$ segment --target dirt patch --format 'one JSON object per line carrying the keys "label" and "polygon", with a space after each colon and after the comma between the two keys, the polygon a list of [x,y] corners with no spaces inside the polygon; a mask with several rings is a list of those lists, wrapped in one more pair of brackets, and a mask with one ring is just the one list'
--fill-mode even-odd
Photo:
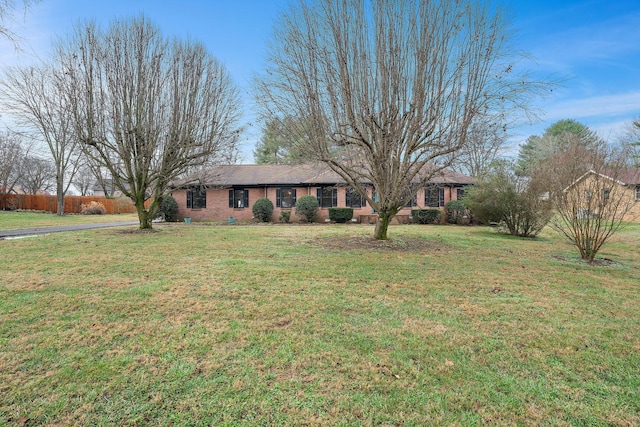
{"label": "dirt patch", "polygon": [[135,229],[131,230],[119,230],[118,233],[121,234],[151,234],[160,232],[162,230],[154,229]]}
{"label": "dirt patch", "polygon": [[601,266],[606,266],[619,265],[619,263],[611,259],[607,258],[598,258],[600,259],[595,259],[591,262],[589,263],[590,265]]}
{"label": "dirt patch", "polygon": [[566,262],[577,262],[582,263],[593,266],[602,266],[604,267],[609,266],[622,265],[621,264],[609,258],[597,258],[590,262],[584,260],[578,259],[572,259],[562,256],[558,255],[554,255],[552,258],[559,261]]}
{"label": "dirt patch", "polygon": [[420,238],[409,237],[405,238],[397,238],[385,240],[377,240],[368,236],[330,236],[315,240],[310,244],[327,249],[336,250],[372,250],[387,251],[410,252],[430,252],[441,251],[447,249],[446,243]]}

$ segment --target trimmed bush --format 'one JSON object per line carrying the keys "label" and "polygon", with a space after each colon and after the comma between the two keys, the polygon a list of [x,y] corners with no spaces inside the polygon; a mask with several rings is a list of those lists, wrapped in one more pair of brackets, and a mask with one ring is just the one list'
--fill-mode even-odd
{"label": "trimmed bush", "polygon": [[286,210],[282,210],[279,218],[281,222],[290,223],[291,211]]}
{"label": "trimmed bush", "polygon": [[81,209],[80,213],[84,215],[101,215],[106,213],[106,209],[102,203],[94,201],[92,201],[88,204],[81,204]]}
{"label": "trimmed bush", "polygon": [[452,224],[457,224],[461,222],[464,216],[467,209],[465,204],[460,200],[451,200],[445,204],[445,210],[447,217],[447,221]]}
{"label": "trimmed bush", "polygon": [[414,222],[420,224],[430,224],[439,223],[441,213],[440,209],[412,209],[411,212]]}
{"label": "trimmed bush", "polygon": [[338,223],[345,223],[353,218],[353,214],[354,212],[353,208],[328,208],[329,215],[329,219]]}
{"label": "trimmed bush", "polygon": [[307,195],[297,199],[295,207],[295,212],[297,216],[304,216],[307,222],[313,222],[316,218],[318,213],[319,205],[317,198],[311,195]]}
{"label": "trimmed bush", "polygon": [[178,221],[178,205],[176,201],[172,196],[169,195],[164,197],[156,215],[157,218],[164,218],[165,221],[170,222],[174,222]]}
{"label": "trimmed bush", "polygon": [[258,198],[252,208],[253,216],[257,219],[262,222],[270,222],[274,207],[272,202],[267,198]]}

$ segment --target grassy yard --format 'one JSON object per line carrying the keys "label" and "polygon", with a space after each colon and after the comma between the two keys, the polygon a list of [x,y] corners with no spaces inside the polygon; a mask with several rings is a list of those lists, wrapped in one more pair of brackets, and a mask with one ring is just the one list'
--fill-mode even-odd
{"label": "grassy yard", "polygon": [[110,215],[91,215],[69,214],[62,216],[58,216],[52,213],[34,212],[20,212],[0,211],[0,230],[7,230],[33,228],[42,227],[100,223],[138,221],[137,214],[133,213]]}
{"label": "grassy yard", "polygon": [[595,425],[640,426],[640,226],[629,227],[602,251],[603,265],[593,266],[579,262],[575,251],[550,230],[534,241],[508,237],[482,227],[426,226],[395,226],[390,229],[391,242],[373,242],[371,226],[337,225],[307,226],[209,226],[185,224],[159,227],[157,234],[108,229],[57,234],[0,243],[0,425]]}

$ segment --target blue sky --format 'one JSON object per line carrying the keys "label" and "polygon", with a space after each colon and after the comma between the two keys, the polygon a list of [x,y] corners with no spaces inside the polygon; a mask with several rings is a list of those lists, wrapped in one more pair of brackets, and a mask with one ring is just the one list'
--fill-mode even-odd
{"label": "blue sky", "polygon": [[[532,54],[536,61],[531,66],[535,74],[563,79],[563,86],[555,90],[550,97],[536,101],[535,105],[543,112],[541,120],[532,124],[523,124],[512,130],[514,145],[524,141],[529,135],[542,133],[546,127],[558,120],[568,118],[580,121],[611,140],[633,119],[640,117],[640,0],[538,0],[508,2],[513,25],[517,32],[516,46]],[[0,39],[0,61],[4,64],[28,63],[38,56],[46,58],[53,38],[64,35],[80,20],[95,20],[106,25],[112,19],[144,14],[163,30],[164,34],[196,39],[204,43],[214,55],[226,65],[242,92],[245,100],[245,121],[253,123],[250,83],[252,75],[263,67],[268,43],[274,20],[287,5],[288,0],[77,0],[42,0],[25,17],[24,23],[13,27],[24,39],[21,53],[17,53],[9,42]],[[259,126],[249,125],[243,140],[243,162],[252,162],[252,149],[261,136]]]}

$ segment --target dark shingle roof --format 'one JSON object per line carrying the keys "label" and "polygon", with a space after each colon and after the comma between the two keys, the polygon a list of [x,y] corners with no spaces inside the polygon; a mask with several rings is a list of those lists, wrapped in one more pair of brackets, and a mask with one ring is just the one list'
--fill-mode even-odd
{"label": "dark shingle roof", "polygon": [[[302,186],[327,185],[344,184],[345,182],[341,177],[326,166],[321,164],[279,165],[253,165],[243,164],[239,165],[219,165],[201,174],[174,183],[175,188],[196,182],[200,182],[206,186],[211,187],[256,186],[271,186],[282,185],[293,186],[297,185]],[[471,177],[448,170],[441,170],[430,181],[437,184],[454,184],[465,185],[474,183]]]}
{"label": "dark shingle roof", "polygon": [[[609,169],[605,168],[601,170],[600,169],[599,174],[605,177],[609,178],[618,182],[624,185],[633,186],[640,185],[640,168],[631,168]],[[594,174],[599,173],[592,169],[586,173],[580,178],[576,181],[578,181],[590,174]]]}
{"label": "dark shingle roof", "polygon": [[640,168],[630,168],[624,169],[619,171],[617,175],[617,179],[627,185],[640,185]]}

